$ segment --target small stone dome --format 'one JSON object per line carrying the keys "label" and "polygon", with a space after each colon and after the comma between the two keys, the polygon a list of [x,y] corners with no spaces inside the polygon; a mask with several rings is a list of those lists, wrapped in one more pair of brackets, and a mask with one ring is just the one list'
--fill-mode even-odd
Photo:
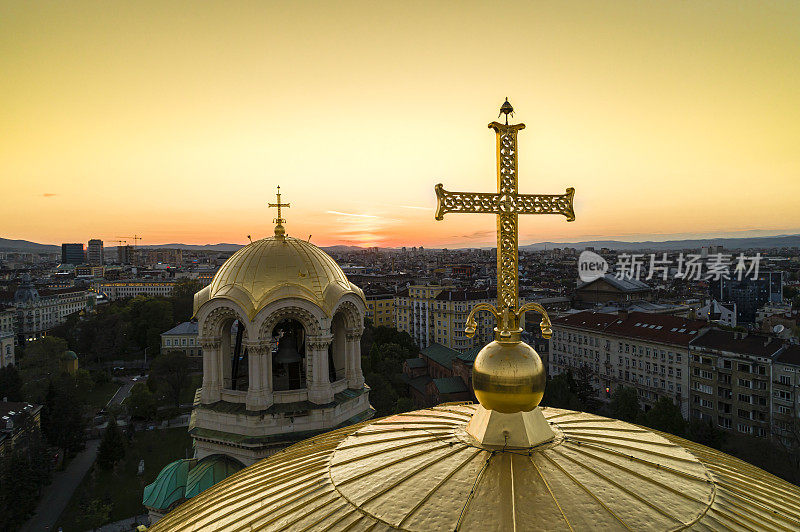
{"label": "small stone dome", "polygon": [[363,300],[364,296],[360,288],[349,282],[343,271],[329,255],[309,242],[288,236],[277,235],[253,242],[239,250],[225,262],[209,285],[194,295],[194,313],[198,311],[203,304],[214,298],[228,298],[247,311],[250,320],[263,308],[275,300],[292,297],[307,300],[322,308],[330,317],[336,304],[345,293],[354,293]]}

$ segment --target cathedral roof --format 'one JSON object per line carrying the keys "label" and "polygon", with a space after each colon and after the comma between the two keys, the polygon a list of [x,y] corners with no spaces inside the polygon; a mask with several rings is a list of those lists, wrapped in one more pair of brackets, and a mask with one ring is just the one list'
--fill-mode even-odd
{"label": "cathedral roof", "polygon": [[194,302],[195,314],[203,304],[214,298],[226,298],[234,301],[246,311],[250,320],[263,308],[275,300],[294,297],[309,301],[320,307],[330,316],[340,298],[347,293],[353,293],[363,299],[363,292],[349,281],[334,259],[313,244],[293,237],[277,234],[272,237],[253,242],[239,250],[224,263],[209,285],[195,295]]}
{"label": "cathedral roof", "polygon": [[430,409],[405,413],[344,428],[296,444],[241,471],[175,509],[150,530],[253,530],[257,529],[448,530],[639,530],[798,529],[800,522],[800,489],[751,465],[713,449],[673,436],[616,420],[585,413],[543,407],[542,412],[557,437],[530,449],[488,448],[474,441],[464,429],[478,405],[444,405]]}

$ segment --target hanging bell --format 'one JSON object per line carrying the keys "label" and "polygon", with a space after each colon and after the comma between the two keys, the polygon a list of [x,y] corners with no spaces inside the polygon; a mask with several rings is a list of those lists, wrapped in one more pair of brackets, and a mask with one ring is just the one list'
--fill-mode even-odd
{"label": "hanging bell", "polygon": [[278,350],[275,356],[275,362],[281,364],[299,363],[301,360],[301,356],[297,349],[295,338],[293,334],[285,334],[280,338]]}

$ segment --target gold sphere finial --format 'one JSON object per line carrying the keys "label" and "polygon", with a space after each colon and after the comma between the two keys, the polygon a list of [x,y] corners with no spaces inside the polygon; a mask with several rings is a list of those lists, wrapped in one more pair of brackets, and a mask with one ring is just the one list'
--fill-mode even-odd
{"label": "gold sphere finial", "polygon": [[480,351],[475,360],[472,373],[475,394],[482,407],[504,413],[528,412],[538,406],[544,394],[546,379],[545,368],[538,353],[530,346],[520,340],[520,331],[516,331],[507,339],[500,338],[488,344]]}

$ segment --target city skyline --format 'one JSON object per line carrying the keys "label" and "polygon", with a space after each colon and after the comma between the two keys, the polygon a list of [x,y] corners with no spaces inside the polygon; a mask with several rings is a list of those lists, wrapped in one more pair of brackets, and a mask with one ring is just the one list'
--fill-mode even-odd
{"label": "city skyline", "polygon": [[[323,245],[459,247],[493,247],[494,218],[469,215],[434,223],[436,182],[451,190],[495,191],[494,135],[486,128],[506,96],[518,110],[513,120],[528,125],[520,135],[520,193],[558,193],[575,186],[576,223],[566,224],[556,216],[521,220],[520,243],[601,239],[658,240],[702,235],[731,236],[755,230],[771,235],[800,233],[800,213],[795,208],[800,178],[800,111],[796,103],[800,79],[795,63],[800,47],[795,26],[800,6],[785,1],[723,9],[721,2],[700,5],[616,2],[570,10],[556,4],[511,3],[500,10],[489,5],[425,4],[268,5],[244,4],[237,11],[209,3],[200,11],[177,3],[164,6],[154,2],[113,6],[92,3],[6,6],[0,61],[7,75],[0,88],[6,106],[0,112],[9,139],[0,146],[0,172],[6,185],[6,207],[0,216],[1,237],[51,243],[114,240],[117,235],[143,234],[142,244],[245,242],[271,234],[275,186],[281,185],[288,234]],[[517,35],[515,42],[498,41],[493,26]]]}

